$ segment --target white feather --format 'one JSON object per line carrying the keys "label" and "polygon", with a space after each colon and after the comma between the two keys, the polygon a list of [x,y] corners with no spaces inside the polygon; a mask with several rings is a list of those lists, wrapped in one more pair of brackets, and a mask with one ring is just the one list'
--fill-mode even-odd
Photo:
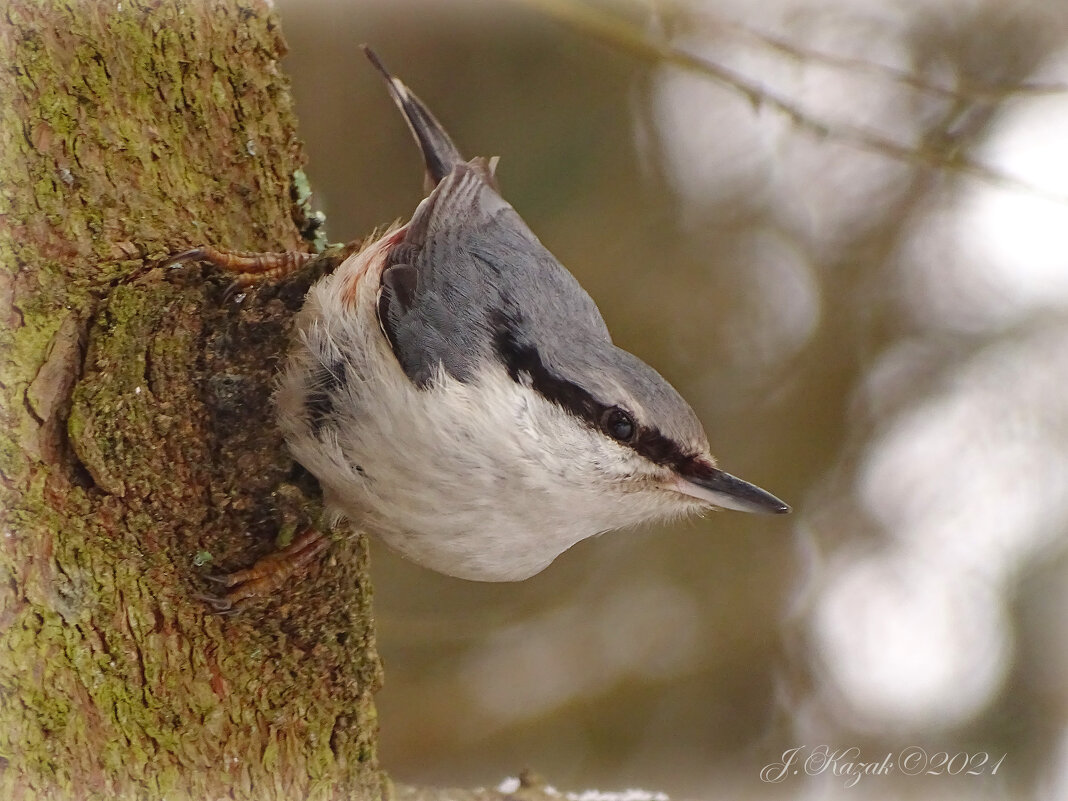
{"label": "white feather", "polygon": [[[603,531],[708,508],[671,487],[675,476],[585,425],[523,383],[512,380],[501,364],[488,364],[475,380],[464,383],[440,371],[428,388],[418,389],[403,372],[380,328],[375,310],[386,254],[402,228],[346,260],[335,273],[313,286],[298,321],[298,335],[276,395],[281,424],[294,457],[321,481],[328,505],[420,565],[457,577],[488,581],[520,580],[539,572],[574,543]],[[322,364],[346,363],[345,390],[327,425],[316,432],[307,419],[306,402]]]}

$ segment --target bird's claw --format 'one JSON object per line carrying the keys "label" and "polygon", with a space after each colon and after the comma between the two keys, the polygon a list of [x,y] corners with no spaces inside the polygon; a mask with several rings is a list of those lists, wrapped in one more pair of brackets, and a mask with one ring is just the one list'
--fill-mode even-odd
{"label": "bird's claw", "polygon": [[192,261],[206,262],[225,272],[236,273],[236,277],[224,293],[224,299],[228,300],[246,288],[260,281],[279,280],[303,267],[315,258],[317,254],[294,251],[265,252],[225,251],[209,246],[201,246],[172,255],[162,262],[161,267],[168,268]]}
{"label": "bird's claw", "polygon": [[306,569],[315,559],[330,547],[330,538],[313,528],[307,528],[286,547],[266,555],[249,567],[226,574],[205,577],[227,590],[222,596],[203,594],[196,596],[220,614],[235,614],[248,606],[257,599],[271,596],[289,580]]}

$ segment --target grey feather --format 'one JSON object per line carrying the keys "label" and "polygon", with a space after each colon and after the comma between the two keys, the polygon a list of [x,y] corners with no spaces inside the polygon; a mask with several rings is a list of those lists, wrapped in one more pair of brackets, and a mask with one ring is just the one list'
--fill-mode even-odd
{"label": "grey feather", "polygon": [[647,424],[655,420],[658,431],[679,445],[681,450],[693,453],[708,449],[702,427],[687,403],[659,374],[635,356],[614,346],[597,306],[572,275],[550,253],[476,168],[458,164],[416,211],[400,252],[405,261],[387,269],[415,270],[415,290],[402,298],[392,279],[384,279],[380,312],[398,360],[413,382],[425,387],[440,367],[459,380],[472,380],[480,365],[500,360],[495,350],[502,320],[519,343],[535,350],[542,364],[552,375],[585,390],[604,406],[621,406]]}
{"label": "grey feather", "polygon": [[669,383],[637,357],[614,346],[596,303],[541,243],[516,212],[498,193],[491,163],[478,157],[466,163],[442,126],[410,90],[386,70],[375,54],[365,47],[369,58],[384,76],[393,99],[405,117],[422,152],[433,190],[417,209],[407,228],[403,243],[394,248],[384,275],[379,305],[380,320],[400,364],[416,386],[427,387],[440,368],[463,382],[475,379],[479,366],[500,361],[499,344],[503,324],[513,345],[536,355],[536,361],[558,386],[569,385],[582,397],[569,406],[595,426],[597,408],[619,406],[635,416],[661,444],[667,440],[678,459],[707,450],[707,440],[695,413]]}

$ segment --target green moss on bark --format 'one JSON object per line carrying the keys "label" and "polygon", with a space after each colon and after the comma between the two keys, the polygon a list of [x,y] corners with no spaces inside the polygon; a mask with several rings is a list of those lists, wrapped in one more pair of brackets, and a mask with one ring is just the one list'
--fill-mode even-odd
{"label": "green moss on bark", "polygon": [[201,600],[205,571],[241,568],[272,548],[277,534],[315,520],[315,499],[292,472],[269,406],[270,385],[308,275],[255,293],[241,306],[221,302],[225,279],[191,267],[154,271],[153,260],[192,243],[269,250],[301,248],[309,214],[305,188],[293,185],[303,160],[286,83],[277,66],[285,45],[265,3],[241,0],[209,4],[140,0],[106,4],[9,2],[0,14],[0,93],[7,102],[0,109],[0,215],[0,574],[0,797],[146,798],[347,798],[380,796],[382,778],[376,760],[373,694],[379,683],[363,540],[346,538],[300,582],[257,609],[228,619],[212,614]]}

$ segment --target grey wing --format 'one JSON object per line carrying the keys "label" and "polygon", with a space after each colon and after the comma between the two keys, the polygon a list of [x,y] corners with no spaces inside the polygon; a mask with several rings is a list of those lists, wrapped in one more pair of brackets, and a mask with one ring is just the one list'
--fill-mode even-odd
{"label": "grey wing", "polygon": [[483,361],[498,358],[502,335],[521,341],[545,354],[554,361],[571,348],[581,353],[585,345],[610,343],[609,334],[597,307],[575,279],[548,251],[488,181],[485,166],[476,162],[456,165],[416,210],[403,242],[394,247],[384,274],[379,305],[379,318],[400,364],[415,385],[427,386],[440,368],[461,381],[470,380]]}

